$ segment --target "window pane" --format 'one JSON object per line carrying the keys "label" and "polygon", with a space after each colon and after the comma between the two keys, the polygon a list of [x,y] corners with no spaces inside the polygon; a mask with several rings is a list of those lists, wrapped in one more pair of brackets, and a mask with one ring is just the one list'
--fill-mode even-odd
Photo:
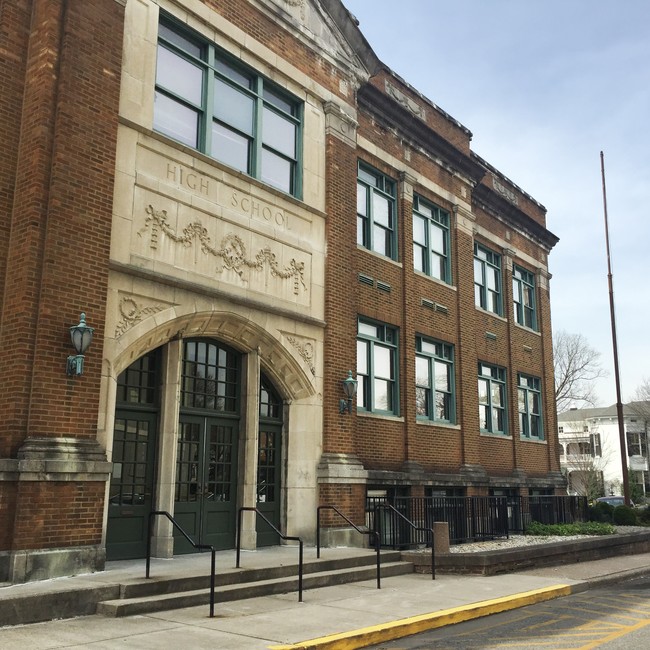
{"label": "window pane", "polygon": [[358,173],[358,178],[369,184],[370,186],[375,187],[377,186],[377,179],[375,175],[368,171],[362,168],[359,168]]}
{"label": "window pane", "polygon": [[357,212],[363,215],[367,215],[367,188],[361,184],[357,184]]}
{"label": "window pane", "polygon": [[450,420],[450,411],[449,407],[450,401],[450,395],[445,393],[436,393],[436,411],[435,418],[441,420]]}
{"label": "window pane", "polygon": [[440,391],[449,392],[449,375],[448,368],[447,364],[439,362],[435,362],[435,386],[436,390]]}
{"label": "window pane", "polygon": [[492,411],[493,427],[493,431],[505,431],[504,422],[504,409],[499,409],[493,408]]}
{"label": "window pane", "polygon": [[483,264],[480,260],[474,259],[474,279],[476,283],[480,284],[484,284],[483,275]]}
{"label": "window pane", "polygon": [[389,203],[386,198],[376,193],[373,193],[372,201],[373,203],[373,218],[375,222],[386,227],[390,227],[389,214]]}
{"label": "window pane", "polygon": [[293,115],[294,109],[293,104],[280,95],[275,93],[269,89],[265,87],[263,93],[264,99],[275,106],[288,114]]}
{"label": "window pane", "polygon": [[426,249],[418,244],[414,243],[413,247],[414,263],[414,269],[418,271],[424,272],[425,270]]}
{"label": "window pane", "polygon": [[430,236],[431,240],[430,243],[431,249],[441,254],[445,254],[445,234],[442,228],[441,228],[431,221]]}
{"label": "window pane", "polygon": [[445,275],[445,258],[438,255],[432,252],[431,259],[431,276],[437,279],[443,279]]}
{"label": "window pane", "polygon": [[492,396],[491,394],[492,401],[493,406],[503,406],[502,395],[502,388],[500,385],[496,385],[492,384]]}
{"label": "window pane", "polygon": [[392,411],[392,401],[390,393],[390,384],[387,380],[375,379],[373,383],[374,395],[374,403],[373,408],[379,410],[388,411]]}
{"label": "window pane", "polygon": [[391,378],[393,377],[392,370],[392,351],[388,348],[376,345],[374,347],[374,373],[376,377]]}
{"label": "window pane", "polygon": [[213,157],[230,166],[244,172],[248,172],[249,148],[249,140],[237,133],[213,121],[212,147],[213,147],[212,153]]}
{"label": "window pane", "polygon": [[424,246],[426,245],[426,221],[423,219],[414,215],[413,222],[413,237],[414,241]]}
{"label": "window pane", "polygon": [[236,68],[221,60],[217,60],[215,63],[215,68],[222,74],[230,79],[247,88],[251,88],[251,80],[250,76],[242,72]]}
{"label": "window pane", "polygon": [[357,373],[360,373],[366,375],[368,374],[368,366],[367,361],[368,353],[368,343],[364,341],[357,341]]}
{"label": "window pane", "polygon": [[289,194],[291,190],[291,175],[292,170],[291,163],[268,150],[264,149],[262,153],[262,165],[261,180],[280,189]]}
{"label": "window pane", "polygon": [[156,91],[155,98],[154,129],[182,143],[194,148],[198,147],[198,125],[199,115],[197,111],[191,109],[168,97]]}
{"label": "window pane", "polygon": [[429,367],[429,363],[427,359],[422,357],[416,357],[416,384],[420,386],[426,387],[430,387]]}
{"label": "window pane", "polygon": [[436,345],[433,343],[429,341],[425,340],[421,340],[420,348],[422,352],[425,352],[432,355],[436,354]]}
{"label": "window pane", "polygon": [[488,289],[493,290],[497,290],[498,286],[498,273],[495,269],[491,268],[487,268],[486,271],[487,271],[486,275],[487,285]]}
{"label": "window pane", "polygon": [[367,323],[363,322],[359,322],[358,327],[358,333],[375,338],[378,338],[379,334],[377,326]]}
{"label": "window pane", "polygon": [[253,99],[242,92],[237,90],[230,85],[216,78],[214,92],[215,116],[220,120],[239,130],[251,136],[253,129]]}
{"label": "window pane", "polygon": [[428,415],[428,400],[429,392],[426,388],[416,387],[416,415],[420,416],[424,416]]}
{"label": "window pane", "polygon": [[390,251],[390,231],[389,231],[378,225],[373,225],[373,243],[372,250],[383,255],[388,256]]}
{"label": "window pane", "polygon": [[488,407],[484,405],[479,405],[479,416],[480,428],[484,430],[488,430]]}
{"label": "window pane", "polygon": [[478,390],[479,402],[484,403],[488,403],[488,382],[479,378],[478,385]]}
{"label": "window pane", "polygon": [[165,48],[159,45],[156,78],[156,83],[177,95],[196,105],[201,105],[203,81],[203,70]]}
{"label": "window pane", "polygon": [[296,142],[296,128],[294,124],[268,108],[264,106],[263,115],[263,142],[277,151],[284,154],[290,158],[295,158]]}
{"label": "window pane", "polygon": [[171,29],[166,26],[161,24],[159,27],[159,36],[176,45],[183,50],[198,58],[201,58],[201,48],[197,45]]}

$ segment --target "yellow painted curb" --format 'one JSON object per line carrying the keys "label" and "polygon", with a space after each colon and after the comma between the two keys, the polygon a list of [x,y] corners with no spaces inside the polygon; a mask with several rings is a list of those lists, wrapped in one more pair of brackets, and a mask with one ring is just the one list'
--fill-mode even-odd
{"label": "yellow painted curb", "polygon": [[571,586],[560,584],[513,595],[420,615],[348,632],[326,636],[294,644],[270,646],[270,650],[353,650],[419,633],[425,631],[549,600],[571,594]]}

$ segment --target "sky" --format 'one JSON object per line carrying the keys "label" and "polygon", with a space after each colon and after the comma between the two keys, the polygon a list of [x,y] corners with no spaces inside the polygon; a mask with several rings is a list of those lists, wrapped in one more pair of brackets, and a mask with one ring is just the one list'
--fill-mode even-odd
{"label": "sky", "polygon": [[608,406],[617,402],[614,367],[600,151],[604,156],[610,249],[621,394],[622,402],[630,401],[642,381],[650,376],[650,96],[650,0],[400,0],[342,0],[359,22],[359,27],[380,60],[473,133],[471,149],[547,208],[547,228],[561,239],[550,253],[552,329],[583,335],[591,347],[600,352],[600,362],[609,375],[597,382],[598,406]]}

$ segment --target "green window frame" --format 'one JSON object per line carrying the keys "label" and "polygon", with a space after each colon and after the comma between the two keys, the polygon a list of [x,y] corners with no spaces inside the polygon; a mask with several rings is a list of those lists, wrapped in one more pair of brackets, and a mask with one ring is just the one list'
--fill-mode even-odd
{"label": "green window frame", "polygon": [[533,330],[537,330],[536,297],[535,299],[535,278],[533,273],[513,264],[513,298],[514,316],[515,320],[518,324]]}
{"label": "green window frame", "polygon": [[449,213],[419,196],[415,194],[413,202],[413,241],[414,269],[443,282],[451,285],[450,232],[450,217]]}
{"label": "green window frame", "polygon": [[357,409],[363,411],[395,415],[399,414],[398,385],[398,329],[385,324],[359,318],[358,323],[357,348],[357,379],[358,383],[357,398]]}
{"label": "green window frame", "polygon": [[282,191],[300,198],[301,190],[302,102],[251,69],[232,59],[215,45],[188,29],[177,25],[168,17],[162,17],[159,25],[154,112],[154,130]]}
{"label": "green window frame", "polygon": [[520,435],[524,438],[538,440],[544,440],[542,414],[541,389],[541,380],[537,377],[527,375],[519,373],[518,376],[518,406],[520,429]]}
{"label": "green window frame", "polygon": [[507,435],[506,388],[506,369],[486,363],[478,363],[478,391],[479,413],[479,423],[481,432],[496,434]]}
{"label": "green window frame", "polygon": [[484,310],[503,316],[502,285],[501,258],[502,256],[475,242],[474,247],[474,275],[475,305]]}
{"label": "green window frame", "polygon": [[397,259],[396,200],[396,183],[392,179],[363,163],[359,162],[358,166],[357,187],[357,243],[365,248],[394,260]]}
{"label": "green window frame", "polygon": [[455,423],[456,416],[455,401],[454,356],[454,349],[453,345],[418,336],[416,340],[415,380],[416,386],[416,418],[424,420],[447,423]]}

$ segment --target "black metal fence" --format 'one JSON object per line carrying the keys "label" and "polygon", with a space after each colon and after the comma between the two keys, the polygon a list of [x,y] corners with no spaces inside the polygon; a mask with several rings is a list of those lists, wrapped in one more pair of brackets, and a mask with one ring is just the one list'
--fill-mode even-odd
{"label": "black metal fence", "polygon": [[427,497],[373,496],[366,499],[366,525],[372,530],[376,530],[375,517],[380,517],[381,546],[401,549],[413,545],[426,545],[428,541],[423,533],[405,525],[403,520],[387,509],[377,508],[383,504],[389,504],[405,517],[419,527],[430,529],[434,522],[448,522],[450,543],[455,544],[505,537],[512,533],[523,533],[527,525],[533,521],[546,524],[569,523],[586,520],[587,502],[585,497],[565,496],[527,496],[451,497],[441,496]]}

